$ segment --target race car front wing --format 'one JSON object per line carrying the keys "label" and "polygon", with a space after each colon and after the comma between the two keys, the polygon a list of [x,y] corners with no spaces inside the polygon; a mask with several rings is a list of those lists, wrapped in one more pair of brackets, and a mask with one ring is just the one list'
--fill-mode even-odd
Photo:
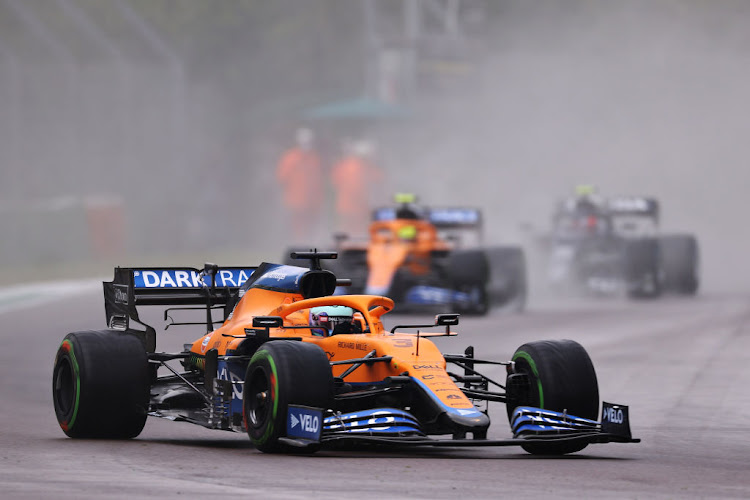
{"label": "race car front wing", "polygon": [[517,407],[511,418],[512,439],[445,439],[428,437],[421,431],[417,419],[403,409],[381,408],[347,414],[338,413],[324,418],[324,411],[320,409],[290,405],[287,424],[287,436],[281,440],[290,445],[302,448],[312,445],[324,445],[347,441],[399,446],[437,446],[460,447],[495,446],[519,446],[531,441],[603,443],[611,442],[638,443],[640,439],[632,438],[629,423],[628,406],[602,402],[602,418],[600,422],[558,412],[531,407]]}

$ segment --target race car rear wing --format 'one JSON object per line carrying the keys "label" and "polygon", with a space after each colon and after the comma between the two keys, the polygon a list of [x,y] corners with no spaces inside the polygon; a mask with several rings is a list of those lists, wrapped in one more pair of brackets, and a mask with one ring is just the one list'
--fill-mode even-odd
{"label": "race car rear wing", "polygon": [[469,228],[481,228],[483,224],[482,215],[480,209],[470,208],[433,208],[429,210],[429,221],[440,229]]}
{"label": "race car rear wing", "polygon": [[[481,210],[474,208],[448,207],[446,208],[431,208],[423,211],[422,218],[428,221],[439,229],[481,228],[483,223]],[[396,220],[398,209],[394,207],[383,207],[374,209],[372,216],[372,221],[381,221]]]}
{"label": "race car rear wing", "polygon": [[212,264],[206,264],[203,270],[185,267],[135,268],[115,268],[113,282],[103,282],[107,325],[111,328],[125,330],[129,328],[130,320],[137,322],[153,332],[152,328],[142,322],[139,317],[137,306],[159,305],[164,306],[205,306],[207,313],[207,328],[212,329],[211,308],[226,306],[238,292],[240,288],[255,271],[256,267],[222,267]]}
{"label": "race car rear wing", "polygon": [[629,196],[620,196],[607,199],[607,207],[612,216],[636,216],[647,217],[657,222],[659,218],[659,204],[656,199],[647,197]]}

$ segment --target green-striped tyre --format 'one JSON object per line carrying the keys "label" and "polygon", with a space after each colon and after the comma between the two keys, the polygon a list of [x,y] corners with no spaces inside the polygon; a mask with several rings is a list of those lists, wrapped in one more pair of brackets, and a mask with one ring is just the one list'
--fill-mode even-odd
{"label": "green-striped tyre", "polygon": [[[509,420],[516,406],[531,406],[560,412],[565,411],[571,415],[595,420],[598,418],[599,400],[597,377],[589,355],[581,345],[571,340],[546,340],[527,343],[518,348],[513,356],[515,374],[526,374],[529,385],[524,388],[508,380],[507,411]],[[573,453],[586,447],[586,443],[536,443],[524,444],[523,447],[528,453],[549,455]]]}
{"label": "green-striped tyre", "polygon": [[264,453],[315,452],[315,447],[302,448],[293,447],[279,441],[286,433],[287,408],[289,404],[308,406],[327,409],[330,405],[333,389],[333,380],[328,357],[321,348],[313,344],[298,341],[276,340],[264,343],[254,354],[248,366],[244,383],[243,400],[244,419],[248,434],[254,446]]}
{"label": "green-striped tyre", "polygon": [[142,340],[132,333],[112,330],[74,332],[67,335],[58,349],[53,370],[53,398],[56,417],[65,434],[72,438],[130,439],[139,435],[145,425],[149,400],[150,380],[147,355]]}

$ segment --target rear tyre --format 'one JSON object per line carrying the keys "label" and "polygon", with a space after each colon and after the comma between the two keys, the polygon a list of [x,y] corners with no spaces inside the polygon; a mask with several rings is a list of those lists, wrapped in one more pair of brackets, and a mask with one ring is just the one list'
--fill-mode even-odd
{"label": "rear tyre", "polygon": [[59,424],[68,437],[77,438],[129,439],[139,435],[145,424],[149,402],[150,374],[147,355],[142,340],[132,333],[111,330],[74,332],[67,335],[58,349],[53,370],[53,399],[56,416]]}
{"label": "rear tyre", "polygon": [[696,237],[689,235],[672,235],[659,238],[662,268],[664,272],[664,285],[666,289],[685,295],[694,295],[699,287],[699,249]]}
{"label": "rear tyre", "polygon": [[627,240],[625,248],[625,274],[628,296],[632,298],[656,298],[661,295],[663,278],[661,270],[660,247],[658,240],[651,238]]}
{"label": "rear tyre", "polygon": [[[599,397],[597,377],[591,360],[584,348],[573,340],[547,340],[527,343],[518,348],[511,359],[515,362],[514,374],[508,375],[506,409],[510,421],[515,408],[519,406],[531,406],[560,412],[565,411],[571,415],[597,420],[599,406]],[[540,443],[522,444],[523,449],[532,454],[547,455],[558,455],[576,452],[586,447],[587,443]],[[528,383],[519,384],[518,379]]]}
{"label": "rear tyre", "polygon": [[487,293],[487,282],[489,278],[489,266],[485,253],[480,250],[453,251],[449,256],[447,266],[448,278],[451,286],[454,290],[466,293],[470,298],[469,302],[454,303],[453,310],[458,313],[472,315],[486,315],[489,309],[489,301]]}
{"label": "rear tyre", "polygon": [[510,246],[496,248],[487,250],[491,270],[490,289],[491,301],[500,305],[513,312],[521,312],[525,309],[528,292],[527,267],[525,254],[522,248]]}
{"label": "rear tyre", "polygon": [[280,442],[279,438],[286,436],[287,409],[289,404],[302,405],[326,409],[330,407],[333,390],[333,379],[328,358],[322,349],[316,345],[297,341],[276,340],[264,343],[254,354],[247,368],[243,394],[243,406],[244,420],[250,440],[257,449],[265,453],[275,453],[308,452],[315,451],[318,447],[299,448]]}

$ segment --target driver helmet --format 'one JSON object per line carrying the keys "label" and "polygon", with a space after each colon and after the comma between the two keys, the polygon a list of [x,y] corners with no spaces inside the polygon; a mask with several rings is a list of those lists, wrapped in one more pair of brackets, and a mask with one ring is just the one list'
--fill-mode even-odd
{"label": "driver helmet", "polygon": [[403,241],[412,241],[416,239],[418,231],[416,226],[409,224],[410,225],[405,225],[401,227],[397,230],[398,237]]}
{"label": "driver helmet", "polygon": [[399,219],[414,219],[412,220],[422,219],[422,210],[417,205],[417,196],[411,193],[396,193],[394,196],[394,201],[400,205],[396,210],[396,218]]}
{"label": "driver helmet", "polygon": [[597,192],[596,186],[591,184],[580,184],[575,187],[575,193],[578,198],[589,197],[595,196]]}
{"label": "driver helmet", "polygon": [[596,186],[591,184],[576,185],[575,194],[576,205],[586,205],[597,208],[601,207],[603,204],[603,198],[598,194],[598,190]]}
{"label": "driver helmet", "polygon": [[330,306],[324,306],[314,307],[310,309],[310,325],[318,327],[312,329],[314,335],[318,335],[329,336],[333,334],[335,328],[342,324],[351,324],[354,312],[351,307],[338,305],[332,305]]}

